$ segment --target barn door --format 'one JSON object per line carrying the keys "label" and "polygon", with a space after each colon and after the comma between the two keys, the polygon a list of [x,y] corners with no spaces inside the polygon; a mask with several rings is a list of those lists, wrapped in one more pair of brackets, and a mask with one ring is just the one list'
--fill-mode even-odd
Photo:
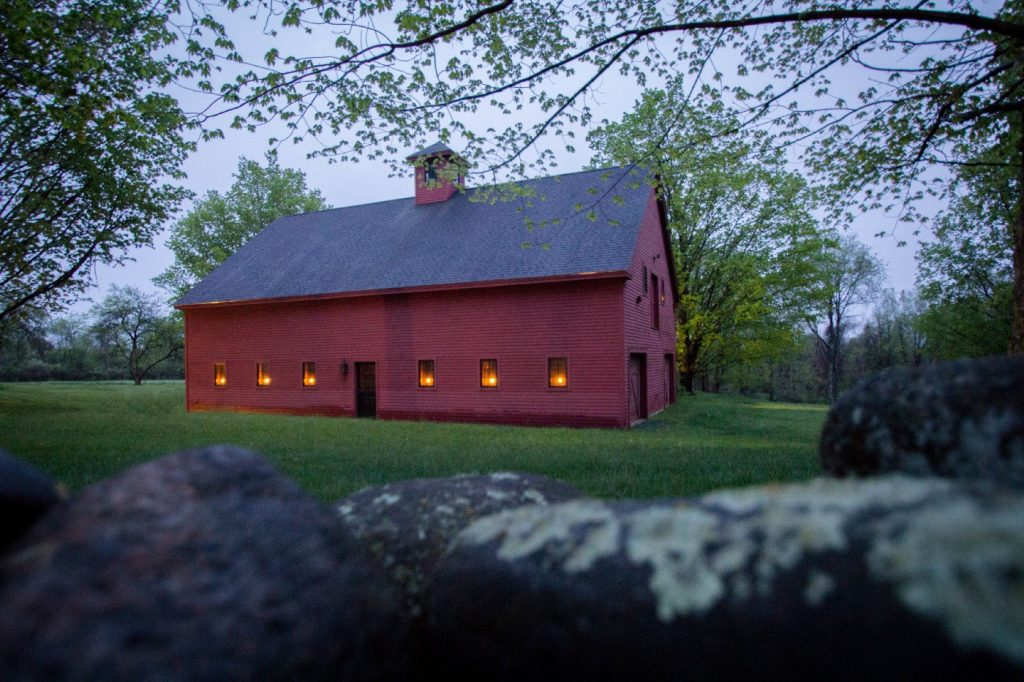
{"label": "barn door", "polygon": [[358,417],[376,417],[376,396],[375,363],[371,362],[356,362],[355,366],[356,376],[356,412]]}
{"label": "barn door", "polygon": [[646,355],[633,353],[629,357],[629,397],[630,423],[647,418],[647,397],[646,374]]}

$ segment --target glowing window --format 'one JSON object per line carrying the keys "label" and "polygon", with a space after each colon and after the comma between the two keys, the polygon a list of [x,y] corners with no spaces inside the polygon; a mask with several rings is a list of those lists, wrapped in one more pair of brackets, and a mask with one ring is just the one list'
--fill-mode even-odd
{"label": "glowing window", "polygon": [[257,387],[268,387],[271,382],[268,363],[257,363]]}
{"label": "glowing window", "polygon": [[498,384],[497,363],[497,359],[484,359],[480,361],[480,375],[481,387],[488,388],[497,388]]}
{"label": "glowing window", "polygon": [[567,360],[566,357],[554,357],[548,359],[549,388],[568,388]]}
{"label": "glowing window", "polygon": [[663,305],[666,300],[665,281],[661,280],[660,300]]}
{"label": "glowing window", "polygon": [[216,387],[226,387],[227,383],[227,378],[226,363],[214,363],[214,383]]}
{"label": "glowing window", "polygon": [[303,386],[308,387],[315,387],[317,384],[316,369],[316,362],[302,362],[302,378]]}
{"label": "glowing window", "polygon": [[421,387],[433,387],[435,384],[434,360],[420,360],[418,364],[418,385]]}

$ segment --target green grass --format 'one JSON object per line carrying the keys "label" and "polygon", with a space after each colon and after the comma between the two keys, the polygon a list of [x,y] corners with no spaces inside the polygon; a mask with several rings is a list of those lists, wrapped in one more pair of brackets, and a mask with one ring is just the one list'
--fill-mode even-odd
{"label": "green grass", "polygon": [[339,498],[363,487],[410,478],[512,470],[533,472],[568,481],[589,494],[605,498],[644,498],[695,494],[719,488],[761,483],[803,480],[819,473],[816,446],[825,413],[825,407],[768,403],[723,396],[683,396],[677,404],[640,427],[624,431],[508,427],[224,413],[185,413],[183,382],[151,382],[140,387],[120,382],[0,384],[0,448],[32,462],[74,490],[159,455],[204,444],[231,443],[261,452],[313,494],[326,501]]}

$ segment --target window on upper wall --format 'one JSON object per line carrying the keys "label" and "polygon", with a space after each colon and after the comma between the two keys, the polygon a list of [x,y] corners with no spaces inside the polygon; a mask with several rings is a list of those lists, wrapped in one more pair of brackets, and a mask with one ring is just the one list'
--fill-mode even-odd
{"label": "window on upper wall", "polygon": [[431,388],[435,385],[434,360],[420,360],[418,363],[418,384],[420,387]]}
{"label": "window on upper wall", "polygon": [[481,387],[488,388],[497,388],[498,384],[497,363],[497,359],[484,359],[480,361],[480,377]]}
{"label": "window on upper wall", "polygon": [[426,163],[424,174],[425,178],[428,183],[432,183],[437,181],[437,170],[435,161],[430,161]]}
{"label": "window on upper wall", "polygon": [[[659,304],[657,295],[652,295],[651,299],[652,321],[652,329],[659,329],[660,323],[660,304]],[[651,285],[653,292],[659,292],[659,280],[658,276],[652,273],[651,276]]]}
{"label": "window on upper wall", "polygon": [[567,358],[563,357],[553,357],[548,359],[548,379],[550,388],[568,388]]}
{"label": "window on upper wall", "polygon": [[314,387],[317,385],[316,366],[316,362],[302,362],[302,382],[304,387]]}
{"label": "window on upper wall", "polygon": [[645,296],[648,292],[648,271],[646,266],[644,265],[642,269],[642,285],[643,293]]}
{"label": "window on upper wall", "polygon": [[271,380],[269,370],[269,363],[257,363],[256,367],[257,381],[257,387],[269,387]]}
{"label": "window on upper wall", "polygon": [[666,300],[666,290],[665,281],[663,280],[661,281],[660,296],[660,301],[663,305]]}
{"label": "window on upper wall", "polygon": [[214,363],[214,383],[216,387],[224,388],[227,384],[227,376],[226,363]]}

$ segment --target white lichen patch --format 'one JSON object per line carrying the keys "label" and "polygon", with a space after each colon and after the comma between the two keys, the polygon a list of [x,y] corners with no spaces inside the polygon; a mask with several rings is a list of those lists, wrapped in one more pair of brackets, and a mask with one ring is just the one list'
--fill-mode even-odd
{"label": "white lichen patch", "polygon": [[504,480],[513,481],[519,480],[520,476],[518,474],[510,472],[498,472],[490,474],[491,479],[496,481],[500,481]]}
{"label": "white lichen patch", "polygon": [[[465,529],[458,538],[458,542],[481,545],[500,540],[496,555],[501,559],[513,561],[544,551],[562,571],[575,573],[589,570],[598,559],[617,553],[619,549],[619,523],[613,511],[603,503],[592,501],[562,503],[553,507],[531,506],[482,518]],[[582,540],[576,538],[577,534],[582,534]]]}
{"label": "white lichen patch", "polygon": [[626,542],[628,558],[635,563],[647,563],[653,569],[648,585],[655,598],[657,615],[662,621],[671,621],[678,615],[705,610],[718,601],[725,592],[723,574],[710,565],[704,553],[705,546],[717,535],[717,519],[713,515],[694,509],[651,508],[631,515]]}
{"label": "white lichen patch", "polygon": [[534,489],[528,489],[522,493],[522,498],[539,505],[547,505],[547,498],[539,491]]}
{"label": "white lichen patch", "polygon": [[955,502],[907,513],[880,525],[878,539],[868,556],[869,566],[876,577],[896,583],[897,594],[904,605],[913,611],[940,621],[954,640],[965,646],[982,646],[1017,661],[1024,662],[1024,500],[1003,498],[995,509],[983,508],[969,499],[963,498]]}
{"label": "white lichen patch", "polygon": [[815,607],[821,605],[826,598],[835,590],[835,580],[827,574],[818,570],[812,570],[809,574],[807,583],[803,593],[804,600],[810,605]]}
{"label": "white lichen patch", "polygon": [[725,491],[709,494],[701,500],[706,504],[715,506],[734,514],[746,514],[758,511],[768,505],[791,508],[800,507],[812,512],[829,511],[852,513],[874,506],[895,506],[916,504],[931,495],[950,491],[953,484],[945,480],[930,478],[926,479],[901,476],[890,476],[866,480],[819,478],[804,483],[779,486],[769,486]]}
{"label": "white lichen patch", "polygon": [[509,497],[508,493],[502,491],[491,489],[486,490],[486,497],[499,501],[505,500]]}
{"label": "white lichen patch", "polygon": [[346,517],[351,515],[354,510],[354,508],[351,504],[345,503],[337,506],[336,511],[341,515]]}
{"label": "white lichen patch", "polygon": [[[462,544],[496,544],[496,556],[509,562],[533,556],[545,569],[577,574],[590,571],[601,558],[611,557],[650,569],[648,584],[658,618],[665,622],[708,611],[726,599],[737,601],[772,595],[780,576],[804,566],[810,568],[799,596],[812,608],[821,605],[839,588],[834,577],[815,567],[816,555],[849,550],[852,520],[861,512],[873,512],[857,521],[858,537],[893,538],[875,548],[872,560],[876,575],[902,583],[901,596],[910,607],[956,621],[963,637],[977,642],[1003,632],[1002,647],[1018,646],[1018,657],[1024,638],[1024,510],[1018,510],[995,528],[985,523],[958,525],[952,520],[972,517],[950,503],[966,499],[950,481],[896,476],[865,481],[821,479],[806,484],[765,487],[717,493],[686,505],[653,505],[627,511],[594,501],[574,501],[547,507],[526,507],[486,517],[469,526],[456,541]],[[1015,581],[1013,599],[1006,600],[1006,581]],[[979,538],[980,527],[1002,539]],[[927,521],[936,510],[942,510],[942,520]],[[916,520],[903,533],[902,519]],[[957,545],[953,538],[972,538]],[[1003,579],[1002,588],[992,581]]]}
{"label": "white lichen patch", "polygon": [[401,501],[401,495],[390,493],[383,493],[375,498],[372,502],[376,505],[384,505],[389,506]]}

